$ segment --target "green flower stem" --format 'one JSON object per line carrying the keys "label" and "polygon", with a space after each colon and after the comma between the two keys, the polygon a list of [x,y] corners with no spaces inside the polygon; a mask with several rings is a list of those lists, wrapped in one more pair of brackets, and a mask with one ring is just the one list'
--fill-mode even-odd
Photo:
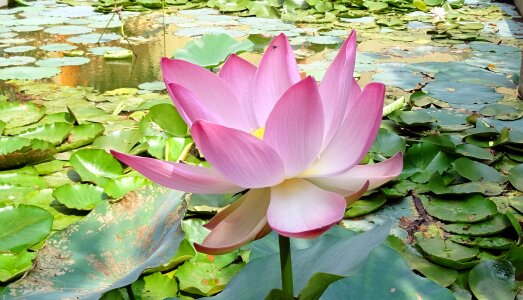
{"label": "green flower stem", "polygon": [[291,259],[290,238],[279,235],[280,260],[281,267],[282,285],[282,300],[294,300],[293,291],[293,285],[292,266]]}

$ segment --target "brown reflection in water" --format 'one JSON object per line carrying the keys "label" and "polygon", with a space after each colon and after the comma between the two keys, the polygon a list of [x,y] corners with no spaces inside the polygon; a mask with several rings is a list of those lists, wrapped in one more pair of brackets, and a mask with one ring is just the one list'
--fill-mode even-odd
{"label": "brown reflection in water", "polygon": [[60,74],[56,76],[55,82],[61,85],[70,86],[85,85],[86,80],[83,80],[83,82],[81,82],[80,77],[80,66],[63,66],[59,69],[61,69],[61,73]]}

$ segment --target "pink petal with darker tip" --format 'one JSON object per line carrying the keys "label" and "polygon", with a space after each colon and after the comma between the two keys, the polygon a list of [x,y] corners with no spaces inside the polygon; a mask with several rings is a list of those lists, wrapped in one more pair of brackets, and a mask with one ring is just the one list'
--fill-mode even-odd
{"label": "pink petal with darker tip", "polygon": [[137,171],[154,182],[173,189],[194,193],[207,194],[224,194],[240,192],[244,189],[225,178],[213,169],[178,163],[163,161],[151,158],[135,156],[129,155],[115,151],[111,151],[112,155],[119,160]]}
{"label": "pink petal with darker tip", "polygon": [[401,174],[403,167],[403,156],[401,152],[391,158],[373,165],[357,165],[345,173],[340,175],[329,177],[309,178],[308,180],[324,189],[346,195],[347,194],[355,192],[367,181],[369,181],[369,185],[368,189],[374,189],[393,179]]}
{"label": "pink petal with darker tip", "polygon": [[237,207],[218,223],[214,226],[209,235],[205,238],[201,244],[194,243],[196,251],[216,255],[230,252],[253,240],[267,234],[266,230],[267,218],[266,214],[269,203],[269,188],[263,189],[253,189],[236,201],[241,201]]}
{"label": "pink petal with darker tip", "polygon": [[210,111],[214,112],[222,120],[226,123],[224,125],[244,130],[250,130],[251,123],[244,109],[236,95],[224,80],[210,71],[194,64],[183,60],[163,58],[161,64],[163,76],[166,86],[170,83],[175,83],[182,86],[193,93],[199,101],[199,105],[205,107]]}
{"label": "pink petal with darker tip", "polygon": [[312,166],[303,177],[316,177],[331,176],[341,174],[345,172],[360,162],[371,147],[377,134],[381,122],[385,90],[385,85],[378,83],[371,83],[365,87],[359,98],[357,103],[353,106],[331,141]]}
{"label": "pink petal with darker tip", "polygon": [[276,103],[287,89],[300,80],[300,76],[295,58],[294,58],[292,49],[285,35],[280,34],[273,40],[265,52],[259,66],[254,79],[252,95],[257,120],[261,127],[265,124],[266,120]]}
{"label": "pink petal with darker tip", "polygon": [[264,141],[274,149],[282,159],[285,166],[285,174],[287,178],[293,177],[301,173],[310,166],[317,156],[322,145],[324,120],[321,99],[317,87],[316,81],[311,77],[307,78],[295,84],[286,91],[276,105],[267,120],[265,130]]}
{"label": "pink petal with darker tip", "polygon": [[283,162],[274,149],[262,141],[251,135],[242,131],[201,120],[194,123],[191,129],[194,141],[205,157],[215,169],[228,179],[240,186],[247,188],[256,188],[272,186],[281,182],[284,176],[284,169]]}

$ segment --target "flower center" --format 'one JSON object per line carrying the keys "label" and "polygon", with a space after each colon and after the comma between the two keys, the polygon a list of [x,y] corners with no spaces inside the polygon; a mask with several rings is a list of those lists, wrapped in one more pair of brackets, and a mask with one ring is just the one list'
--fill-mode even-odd
{"label": "flower center", "polygon": [[252,135],[261,140],[263,140],[263,137],[265,129],[264,127],[261,127],[251,132],[251,136]]}

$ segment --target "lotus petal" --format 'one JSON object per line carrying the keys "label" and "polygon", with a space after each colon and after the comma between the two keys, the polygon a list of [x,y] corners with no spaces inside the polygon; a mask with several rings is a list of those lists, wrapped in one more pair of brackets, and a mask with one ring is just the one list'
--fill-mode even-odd
{"label": "lotus petal", "polygon": [[214,225],[209,235],[205,238],[201,244],[194,244],[196,251],[214,255],[227,253],[257,238],[266,234],[266,230],[267,218],[266,214],[269,203],[270,195],[270,191],[267,187],[263,189],[252,189],[235,202],[239,202],[235,209],[227,214],[227,216]]}
{"label": "lotus petal", "polygon": [[266,120],[276,103],[287,89],[300,80],[300,76],[297,64],[293,54],[292,49],[285,35],[279,34],[272,42],[267,49],[263,56],[255,76],[253,85],[252,98],[254,103],[255,113],[261,128],[264,125]]}
{"label": "lotus petal", "polygon": [[196,144],[206,158],[217,171],[233,182],[245,188],[256,188],[272,186],[279,183],[283,180],[284,172],[283,162],[276,152],[276,151],[262,141],[247,133],[239,130],[222,126],[201,120],[195,122],[191,129],[192,134]]}
{"label": "lotus petal", "polygon": [[360,162],[368,151],[375,139],[381,122],[385,89],[384,84],[372,83],[365,87],[357,102],[351,109],[348,115],[333,138],[317,160],[304,176],[309,177],[331,176],[342,174]]}
{"label": "lotus petal", "polygon": [[303,179],[294,178],[287,180],[280,184],[271,188],[270,202],[267,214],[267,219],[270,227],[281,235],[296,238],[312,238],[316,237],[327,230],[343,218],[346,206],[346,200],[338,194],[332,192],[326,191]]}
{"label": "lotus petal", "polygon": [[264,141],[274,149],[282,159],[285,166],[285,174],[287,178],[294,177],[304,171],[316,158],[321,148],[323,137],[323,110],[320,96],[317,87],[316,81],[312,77],[308,77],[294,85],[286,91],[278,102],[268,118],[265,129]]}
{"label": "lotus petal", "polygon": [[155,182],[172,189],[195,193],[206,194],[223,194],[236,193],[245,189],[238,186],[225,178],[213,169],[195,166],[186,164],[163,161],[151,158],[135,156],[129,155],[115,151],[111,151],[111,154],[120,161],[131,167],[146,177]]}
{"label": "lotus petal", "polygon": [[401,152],[391,158],[373,165],[357,165],[345,173],[337,176],[327,177],[309,178],[308,180],[324,189],[344,195],[358,191],[365,182],[369,180],[369,185],[368,189],[374,189],[400,175],[403,168],[403,157]]}

